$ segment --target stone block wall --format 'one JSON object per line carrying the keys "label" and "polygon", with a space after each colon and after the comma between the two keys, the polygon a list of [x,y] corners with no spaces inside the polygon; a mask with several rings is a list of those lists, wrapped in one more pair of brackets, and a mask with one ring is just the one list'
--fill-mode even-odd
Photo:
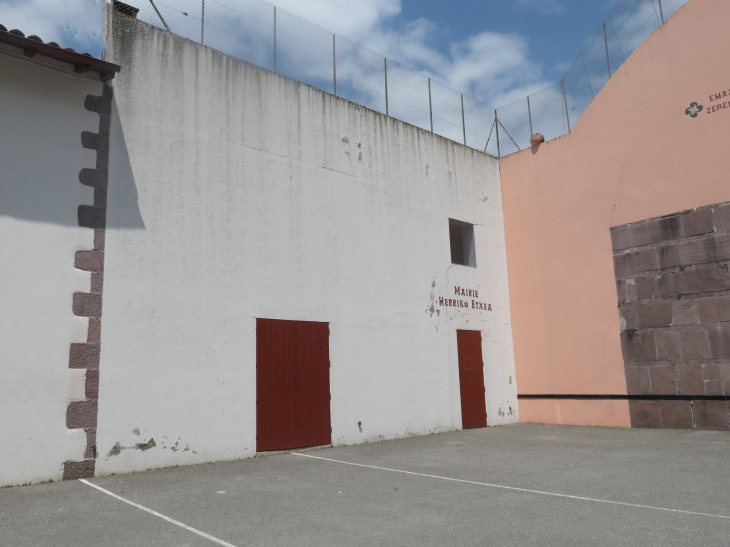
{"label": "stone block wall", "polygon": [[629,400],[632,427],[653,427],[726,430],[730,429],[730,298],[730,203],[724,203],[612,228],[611,232],[621,328],[621,340],[628,396],[637,396]]}

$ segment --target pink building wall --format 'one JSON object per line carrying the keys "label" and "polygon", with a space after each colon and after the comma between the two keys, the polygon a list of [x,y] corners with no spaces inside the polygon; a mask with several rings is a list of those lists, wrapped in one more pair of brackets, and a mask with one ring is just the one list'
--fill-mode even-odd
{"label": "pink building wall", "polygon": [[[610,227],[730,200],[730,154],[727,149],[730,124],[730,35],[727,31],[730,3],[725,0],[692,0],[649,37],[611,78],[574,127],[572,133],[501,159],[501,174],[518,389],[520,394],[626,394]],[[630,426],[628,401],[550,400],[520,400],[520,421],[583,425]],[[694,101],[704,107],[695,118],[685,113]]]}

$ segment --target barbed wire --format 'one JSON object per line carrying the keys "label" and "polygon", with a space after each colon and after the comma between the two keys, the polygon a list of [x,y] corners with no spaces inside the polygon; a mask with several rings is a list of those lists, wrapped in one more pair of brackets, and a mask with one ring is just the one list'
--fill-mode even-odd
{"label": "barbed wire", "polygon": [[477,149],[498,155],[505,155],[529,146],[530,136],[535,132],[542,132],[547,140],[568,132],[612,75],[640,43],[688,0],[618,0],[595,31],[560,81],[496,109],[402,63],[378,54],[369,48],[331,32],[305,18],[295,15],[264,0],[235,0],[235,5],[219,0],[125,0],[140,10],[138,18],[159,27],[161,22],[172,32],[293,78]]}

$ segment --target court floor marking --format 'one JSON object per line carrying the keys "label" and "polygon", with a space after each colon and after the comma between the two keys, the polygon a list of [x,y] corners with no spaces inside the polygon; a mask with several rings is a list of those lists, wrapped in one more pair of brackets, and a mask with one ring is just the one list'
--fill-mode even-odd
{"label": "court floor marking", "polygon": [[198,535],[213,542],[226,547],[237,547],[234,545],[224,541],[169,517],[118,495],[84,479],[79,479],[79,481],[108,495],[114,498],[153,515]]}
{"label": "court floor marking", "polygon": [[422,473],[357,463],[300,453],[292,452],[293,455],[348,465],[429,478],[476,485],[521,492],[586,501],[661,511],[677,513],[689,515],[700,516],[724,519],[730,519],[730,516],[712,514],[654,506],[579,496],[537,490],[468,480]]}

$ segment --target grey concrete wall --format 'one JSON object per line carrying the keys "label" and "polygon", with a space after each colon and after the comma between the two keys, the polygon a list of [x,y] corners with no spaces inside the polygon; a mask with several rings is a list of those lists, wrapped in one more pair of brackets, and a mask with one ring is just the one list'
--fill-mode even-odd
{"label": "grey concrete wall", "polygon": [[[491,425],[518,420],[498,161],[492,157],[132,19],[117,15],[107,23],[107,59],[124,67],[114,82],[116,100],[112,122],[99,419],[97,472],[109,472],[246,457],[256,452],[255,325],[256,317],[330,322],[332,439],[335,444],[355,443],[459,428],[461,424],[456,329],[482,330],[487,408]],[[476,268],[450,264],[448,218],[475,224]],[[455,300],[456,287],[480,292],[468,308],[440,305],[440,297]]]}

